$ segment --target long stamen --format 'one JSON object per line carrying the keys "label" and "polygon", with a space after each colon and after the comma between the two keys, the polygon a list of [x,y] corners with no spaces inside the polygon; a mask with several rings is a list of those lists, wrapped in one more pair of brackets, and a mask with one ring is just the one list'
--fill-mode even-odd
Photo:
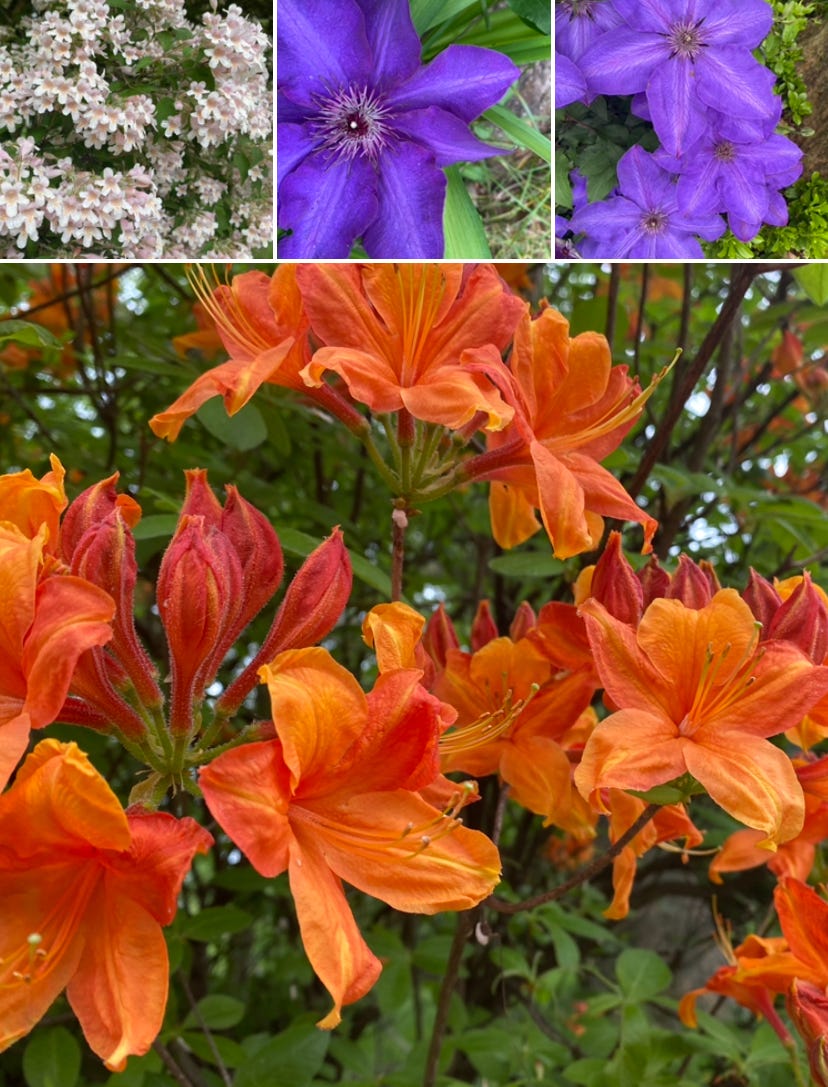
{"label": "long stamen", "polygon": [[[243,345],[254,355],[273,346],[251,321],[237,294],[230,282],[221,283],[213,265],[207,265],[209,273],[205,271],[202,265],[188,265],[186,269],[187,278],[197,298],[208,314],[218,330],[224,332]],[[220,290],[223,305],[217,299]]]}

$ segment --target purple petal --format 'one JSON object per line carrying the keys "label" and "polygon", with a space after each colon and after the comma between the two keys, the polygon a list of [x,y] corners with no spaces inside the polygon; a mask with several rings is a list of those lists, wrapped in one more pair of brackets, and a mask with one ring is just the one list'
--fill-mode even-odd
{"label": "purple petal", "polygon": [[675,201],[675,187],[670,177],[641,146],[634,146],[622,156],[618,163],[617,169],[619,188],[622,195],[632,200],[642,210],[649,211]]}
{"label": "purple petal", "polygon": [[673,229],[669,229],[662,234],[655,235],[651,255],[658,259],[668,259],[678,257],[703,257],[704,253],[698,241],[689,233]]}
{"label": "purple petal", "polygon": [[280,90],[276,97],[276,108],[277,122],[302,124],[317,114],[317,110],[315,106],[302,105],[294,102],[284,90]]}
{"label": "purple petal", "polygon": [[786,201],[780,193],[772,191],[769,194],[769,206],[765,218],[766,223],[773,226],[783,226],[787,224],[788,220],[788,206]]}
{"label": "purple petal", "polygon": [[305,125],[289,124],[277,124],[277,147],[276,151],[277,171],[277,184],[314,150],[314,141]]}
{"label": "purple petal", "polygon": [[355,82],[362,84],[370,83],[372,72],[372,56],[366,35],[363,14],[355,0],[280,0],[277,25],[277,65],[278,85],[289,89],[294,101],[307,105],[312,104],[312,96]]}
{"label": "purple petal", "polygon": [[364,233],[377,214],[377,177],[367,158],[358,157],[349,162],[332,162],[326,155],[314,154],[307,158],[285,178],[278,190],[277,203],[279,229],[292,229],[293,235],[278,242],[278,257],[283,258],[347,258],[355,240]]}
{"label": "purple petal", "polygon": [[373,86],[384,89],[411,77],[420,65],[421,53],[421,44],[411,19],[409,0],[356,0],[364,15],[367,38],[373,54]]}
{"label": "purple petal", "polygon": [[720,215],[714,212],[695,212],[682,214],[676,224],[682,229],[700,236],[706,240],[714,240],[720,237],[726,229],[724,221]]}
{"label": "purple petal", "polygon": [[634,94],[645,89],[653,70],[668,60],[669,48],[663,36],[622,28],[609,32],[598,39],[580,58],[579,65],[590,90],[597,93],[616,94]]}
{"label": "purple petal", "polygon": [[714,109],[722,109],[731,114],[752,119],[763,119],[774,115],[776,107],[773,89],[775,78],[772,72],[757,61],[746,50],[734,47],[725,47],[720,49],[707,49],[700,52],[695,61],[697,92],[702,102]]}
{"label": "purple petal", "polygon": [[436,107],[430,107],[426,109],[405,111],[395,118],[394,127],[431,151],[438,167],[465,161],[474,161],[504,153],[509,153],[509,149],[497,148],[480,141],[471,133],[466,124],[455,115]]}
{"label": "purple petal", "polygon": [[769,4],[763,0],[739,0],[738,4],[726,0],[705,0],[699,13],[704,16],[703,30],[705,39],[718,45],[738,45],[748,49],[756,48],[771,31],[773,23],[773,12]]}
{"label": "purple petal", "polygon": [[670,0],[613,0],[612,6],[621,17],[629,26],[642,31],[663,33],[675,19],[675,12]]}
{"label": "purple petal", "polygon": [[424,67],[419,69],[409,80],[392,90],[388,96],[389,105],[402,110],[426,108],[430,106],[437,106],[455,114],[468,123],[498,101],[520,74],[520,70],[504,55],[495,51],[475,46],[451,45]]}
{"label": "purple petal", "polygon": [[742,160],[738,156],[731,162],[723,165],[720,177],[720,193],[728,213],[733,212],[738,218],[761,223],[768,209],[768,193],[763,173],[753,169],[750,163]]}
{"label": "purple petal", "polygon": [[695,158],[693,168],[679,176],[676,189],[677,204],[682,216],[693,214],[703,207],[710,211],[722,210],[719,188],[720,164],[710,153]]}
{"label": "purple petal", "polygon": [[620,196],[591,204],[576,210],[571,219],[571,228],[574,233],[582,233],[592,236],[609,237],[637,229],[642,219],[642,209],[624,197]]}
{"label": "purple petal", "polygon": [[587,90],[585,79],[576,64],[565,55],[555,52],[555,108],[559,109],[583,97]]}
{"label": "purple petal", "polygon": [[576,62],[591,44],[604,32],[620,25],[622,21],[611,3],[602,2],[593,5],[588,11],[579,14],[561,7],[556,7],[555,16],[555,47],[557,52]]}
{"label": "purple petal", "polygon": [[665,150],[672,155],[681,155],[704,134],[707,127],[707,111],[696,95],[696,71],[689,61],[675,58],[654,71],[647,85],[647,99],[651,113],[653,126]]}
{"label": "purple petal", "polygon": [[802,172],[802,164],[803,152],[793,141],[781,135],[772,135],[766,140],[756,144],[747,146],[743,150],[744,155],[764,171],[767,180],[775,188],[781,188],[791,184],[798,179]]}
{"label": "purple petal", "polygon": [[401,142],[382,151],[379,161],[379,209],[375,219],[364,235],[364,247],[371,258],[389,258],[442,259],[444,248],[442,220],[446,186],[445,174],[434,164],[433,156],[425,149],[413,143]]}

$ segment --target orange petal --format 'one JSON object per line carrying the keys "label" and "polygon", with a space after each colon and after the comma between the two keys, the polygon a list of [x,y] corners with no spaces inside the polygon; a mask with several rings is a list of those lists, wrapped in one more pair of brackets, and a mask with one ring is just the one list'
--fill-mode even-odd
{"label": "orange petal", "polygon": [[308,804],[309,817],[298,811],[292,820],[298,836],[301,825],[323,845],[326,861],[340,879],[402,911],[428,914],[470,908],[489,894],[499,879],[500,863],[497,848],[480,832],[469,830],[450,817],[439,812],[413,792],[401,791],[351,797],[337,809]]}
{"label": "orange petal", "polygon": [[684,750],[687,770],[705,787],[712,800],[736,819],[750,827],[763,831],[764,836],[759,845],[774,851],[777,844],[795,837],[802,828],[804,817],[804,796],[789,757],[768,741],[736,731],[713,734],[712,730],[705,733],[704,742],[685,741]]}
{"label": "orange petal", "polygon": [[276,876],[287,869],[290,834],[287,815],[290,792],[290,776],[277,740],[245,744],[220,755],[199,772],[199,783],[209,810],[223,829],[263,876]]}
{"label": "orange petal", "polygon": [[295,902],[302,940],[309,959],[314,970],[334,1000],[334,1007],[317,1025],[324,1029],[331,1029],[341,1021],[341,1007],[361,998],[374,985],[381,971],[381,964],[363,940],[346,900],[341,882],[331,870],[319,851],[319,840],[310,826],[306,832],[299,826],[296,841],[291,843],[289,872],[290,888]]}
{"label": "orange petal", "polygon": [[[821,985],[828,985],[828,903],[811,888],[799,880],[788,878],[779,883],[774,893],[774,900],[784,935],[793,953],[812,973],[810,980],[818,980]],[[805,971],[798,976],[806,977]]]}
{"label": "orange petal", "polygon": [[341,761],[362,735],[366,725],[367,699],[353,675],[335,661],[325,649],[315,647],[286,651],[277,655],[271,663],[262,667],[259,674],[269,689],[275,727],[282,744],[284,760],[291,772],[294,791],[302,781],[304,792],[311,788],[313,777],[325,778],[342,772]]}
{"label": "orange petal", "polygon": [[169,970],[166,944],[159,924],[133,899],[118,892],[117,878],[107,876],[90,902],[84,917],[84,948],[76,970],[67,987],[68,1000],[80,1023],[89,1046],[112,1071],[123,1071],[128,1056],[146,1054],[161,1029],[166,1006]]}
{"label": "orange petal", "polygon": [[421,641],[425,620],[421,614],[402,602],[376,605],[368,612],[362,624],[362,634],[367,646],[374,648],[377,658],[377,665],[380,672],[403,668],[408,669],[417,667],[415,648]]}
{"label": "orange petal", "polygon": [[519,489],[506,483],[492,481],[490,485],[489,501],[492,535],[499,546],[507,550],[520,545],[540,530],[541,525],[534,513],[534,508],[532,504]]}
{"label": "orange petal", "polygon": [[46,527],[47,549],[52,553],[56,552],[59,539],[59,518],[68,503],[63,484],[65,471],[59,459],[53,453],[50,457],[51,470],[38,481],[29,470],[0,476],[0,521],[10,522],[15,525],[28,537],[32,538],[37,535],[42,525]]}

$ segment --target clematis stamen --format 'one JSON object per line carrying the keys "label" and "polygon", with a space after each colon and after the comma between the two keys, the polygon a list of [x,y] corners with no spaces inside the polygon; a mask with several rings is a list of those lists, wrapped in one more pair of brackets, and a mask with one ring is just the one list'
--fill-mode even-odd
{"label": "clematis stamen", "polygon": [[340,88],[324,96],[313,96],[319,112],[309,126],[319,142],[320,151],[328,153],[333,161],[341,159],[351,160],[359,156],[367,157],[372,164],[376,164],[380,152],[387,144],[392,133],[390,122],[391,111],[379,93],[364,85],[351,84],[346,88]]}

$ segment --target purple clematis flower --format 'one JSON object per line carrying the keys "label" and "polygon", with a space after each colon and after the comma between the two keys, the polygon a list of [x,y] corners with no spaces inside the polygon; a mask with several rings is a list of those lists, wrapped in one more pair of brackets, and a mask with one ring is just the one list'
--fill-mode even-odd
{"label": "purple clematis flower", "polygon": [[497,155],[503,151],[480,141],[468,129],[469,122],[499,100],[521,72],[504,54],[478,47],[452,44],[425,67],[421,62],[421,44],[412,23],[408,0],[279,0],[277,38],[278,227],[293,232],[278,243],[279,258],[346,258],[358,237],[371,258],[441,258],[444,250],[442,219],[446,182],[443,166]]}
{"label": "purple clematis flower", "polygon": [[618,195],[576,210],[571,219],[573,233],[587,235],[578,248],[582,256],[596,258],[644,258],[703,257],[704,253],[695,235],[712,241],[724,234],[725,224],[721,216],[709,211],[682,212],[679,207],[674,176],[659,165],[652,155],[635,145],[618,162]]}
{"label": "purple clematis flower", "polygon": [[758,234],[763,223],[779,226],[787,223],[787,206],[782,199],[781,222],[778,190],[794,182],[801,173],[802,150],[789,139],[776,133],[757,140],[731,121],[722,120],[686,154],[685,161],[678,160],[680,171],[677,187],[678,206],[693,214],[700,208],[727,213],[730,229],[740,241],[748,242]]}
{"label": "purple clematis flower", "polygon": [[759,122],[774,113],[773,74],[752,56],[750,50],[758,46],[772,28],[773,12],[766,0],[613,0],[613,6],[625,23],[601,36],[588,48],[578,62],[591,92],[630,95],[645,92],[655,131],[668,154],[680,155],[704,134],[708,108]]}

